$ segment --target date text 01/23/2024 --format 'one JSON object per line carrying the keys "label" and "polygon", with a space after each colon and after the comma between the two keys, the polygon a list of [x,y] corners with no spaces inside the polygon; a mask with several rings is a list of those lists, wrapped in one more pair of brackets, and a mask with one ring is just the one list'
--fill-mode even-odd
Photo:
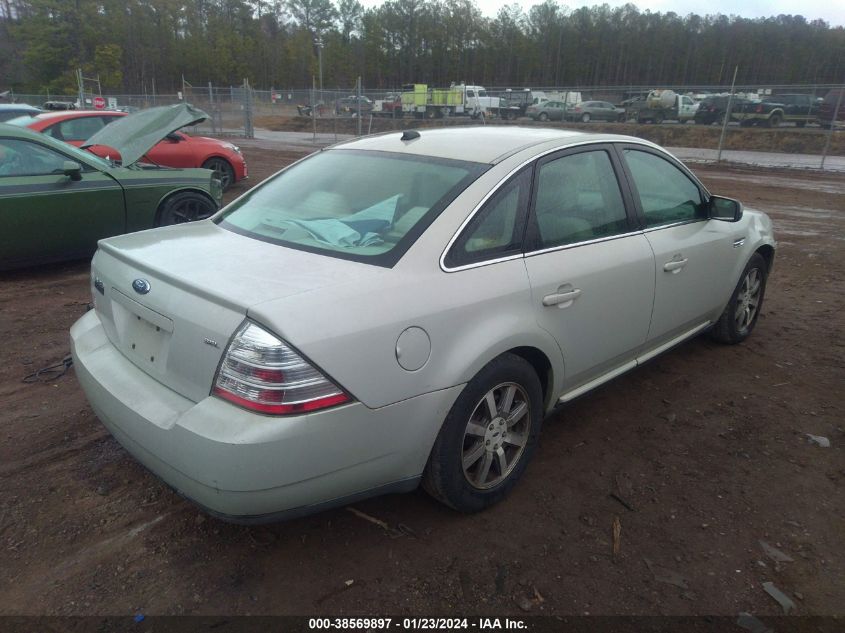
{"label": "date text 01/23/2024", "polygon": [[520,619],[500,618],[427,618],[423,617],[405,618],[310,618],[308,624],[310,630],[348,630],[357,629],[368,630],[391,629],[414,630],[439,630],[448,629],[469,630],[473,629],[482,630],[494,630],[498,629],[519,630],[528,628],[526,623]]}

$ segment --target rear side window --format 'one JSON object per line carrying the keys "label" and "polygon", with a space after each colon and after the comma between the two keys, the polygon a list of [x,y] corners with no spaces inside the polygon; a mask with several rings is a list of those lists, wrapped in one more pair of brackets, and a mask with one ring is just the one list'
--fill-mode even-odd
{"label": "rear side window", "polygon": [[648,152],[625,148],[624,155],[639,197],[647,228],[682,222],[707,219],[706,207],[702,202],[701,192],[694,182],[677,167],[666,160]]}
{"label": "rear side window", "polygon": [[51,126],[44,131],[58,140],[67,141],[84,141],[104,127],[104,123],[101,117],[97,116],[90,116],[62,121]]}
{"label": "rear side window", "polygon": [[531,167],[524,169],[496,191],[464,229],[449,251],[444,261],[446,266],[452,268],[521,253],[531,182]]}
{"label": "rear side window", "polygon": [[237,200],[216,220],[222,227],[253,238],[283,246],[384,266],[392,266],[446,206],[471,182],[490,167],[486,164],[395,153],[339,149],[320,152],[287,169]]}
{"label": "rear side window", "polygon": [[541,164],[538,171],[534,208],[538,238],[535,247],[541,249],[607,237],[627,232],[629,227],[625,208],[619,186],[609,155],[606,150],[593,150],[565,156]]}

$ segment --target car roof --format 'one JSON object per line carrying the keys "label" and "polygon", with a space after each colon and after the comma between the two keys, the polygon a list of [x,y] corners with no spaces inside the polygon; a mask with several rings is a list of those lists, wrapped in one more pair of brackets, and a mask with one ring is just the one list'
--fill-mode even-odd
{"label": "car roof", "polygon": [[494,164],[519,151],[553,141],[558,141],[561,148],[590,141],[600,142],[633,140],[630,136],[600,134],[560,129],[491,125],[487,126],[464,126],[445,129],[418,129],[419,137],[406,141],[402,141],[403,132],[399,131],[365,137],[334,145],[330,148],[391,152]]}
{"label": "car roof", "polygon": [[127,113],[105,110],[59,110],[45,112],[35,115],[35,119],[40,121],[57,119],[58,120],[91,116],[110,115],[124,115]]}
{"label": "car roof", "polygon": [[41,141],[45,138],[50,138],[40,133],[27,128],[9,124],[7,123],[0,123],[0,136],[7,137],[18,137],[34,139]]}
{"label": "car roof", "polygon": [[0,103],[0,110],[20,110],[25,111],[40,112],[40,108],[28,104],[10,103]]}

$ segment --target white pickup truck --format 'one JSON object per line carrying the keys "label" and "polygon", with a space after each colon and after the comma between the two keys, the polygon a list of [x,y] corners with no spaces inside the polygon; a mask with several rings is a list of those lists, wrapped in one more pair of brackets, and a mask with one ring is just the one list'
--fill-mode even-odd
{"label": "white pickup truck", "polygon": [[[644,101],[633,107],[636,111],[636,119],[638,123],[661,123],[665,120],[674,120],[683,123],[694,119],[699,106],[690,96],[680,95],[671,90],[652,90]],[[628,112],[629,118],[632,113]]]}

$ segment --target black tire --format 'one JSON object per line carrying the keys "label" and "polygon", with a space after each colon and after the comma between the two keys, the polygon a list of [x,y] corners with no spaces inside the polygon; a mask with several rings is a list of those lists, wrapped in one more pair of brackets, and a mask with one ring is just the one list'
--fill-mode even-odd
{"label": "black tire", "polygon": [[235,172],[233,166],[226,159],[219,157],[213,157],[204,162],[202,167],[214,171],[216,176],[221,181],[223,192],[227,191],[235,182]]}
{"label": "black tire", "polygon": [[164,226],[206,219],[217,211],[217,206],[210,198],[198,192],[186,191],[177,193],[169,197],[160,205],[157,215],[156,226]]}
{"label": "black tire", "polygon": [[781,116],[777,114],[773,114],[766,122],[766,126],[772,128],[776,128],[780,126],[781,120]]}
{"label": "black tire", "polygon": [[[491,361],[467,384],[448,414],[435,441],[422,480],[423,488],[436,499],[461,512],[474,512],[482,510],[502,500],[511,490],[523,473],[537,445],[543,416],[542,392],[539,379],[532,366],[519,356],[507,353]],[[498,412],[495,417],[491,415],[487,397],[491,393]],[[517,419],[510,424],[504,416],[509,410]],[[475,460],[469,462],[466,471],[463,462],[477,454]],[[505,456],[505,466],[503,470],[498,454]],[[521,438],[522,444],[512,442],[510,438]],[[508,410],[507,395],[512,390]]]}
{"label": "black tire", "polygon": [[796,126],[799,128],[804,128],[806,124],[806,122],[804,121],[796,121]]}
{"label": "black tire", "polygon": [[538,119],[543,122],[547,122],[549,119],[548,113],[542,112],[538,115]]}
{"label": "black tire", "polygon": [[591,119],[591,115],[588,113],[583,113],[581,117],[581,121],[584,123],[588,123]]}
{"label": "black tire", "polygon": [[[758,253],[754,253],[743,271],[735,289],[723,313],[710,332],[712,338],[719,342],[727,344],[736,344],[746,340],[753,330],[761,311],[765,292],[768,270],[766,260]],[[743,306],[748,310],[747,290],[749,285],[753,288],[754,273],[759,281],[759,290],[756,294],[756,303],[754,303],[754,311],[749,320],[747,312],[740,321],[738,314]]]}

